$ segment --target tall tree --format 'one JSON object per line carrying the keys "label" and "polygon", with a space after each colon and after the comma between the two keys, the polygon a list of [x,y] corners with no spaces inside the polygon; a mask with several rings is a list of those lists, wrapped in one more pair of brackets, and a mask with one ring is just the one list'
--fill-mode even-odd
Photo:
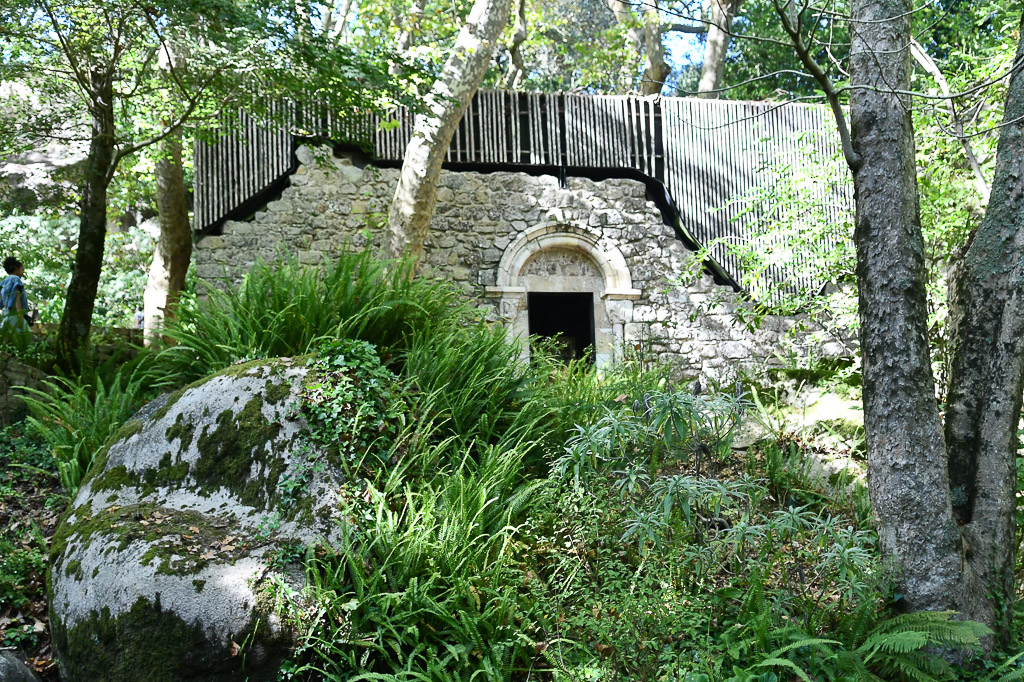
{"label": "tall tree", "polygon": [[624,28],[627,42],[633,52],[643,58],[643,70],[638,90],[641,95],[659,94],[671,69],[665,61],[662,38],[663,28],[658,0],[648,0],[641,5],[641,13],[639,17],[634,15],[631,4],[628,0],[608,0],[608,5],[618,24]]}
{"label": "tall tree", "polygon": [[165,321],[174,318],[176,300],[184,288],[192,252],[192,232],[189,220],[185,182],[182,160],[182,136],[180,129],[171,132],[160,145],[160,154],[155,170],[159,232],[155,245],[143,298],[144,308],[144,328],[148,343],[153,332],[162,326]]}
{"label": "tall tree", "polygon": [[[949,392],[944,423],[936,399],[929,354],[923,242],[919,214],[910,86],[913,5],[909,0],[856,0],[851,3],[850,130],[847,135],[841,107],[835,108],[855,186],[855,227],[869,489],[877,517],[881,547],[899,568],[900,591],[908,609],[955,609],[1008,635],[1013,594],[1016,432],[1024,387],[1024,212],[1024,187],[1019,170],[1024,163],[1024,43],[1019,48],[1009,86],[989,207],[962,262],[951,311],[955,323]],[[837,93],[791,28],[798,54],[833,101]]]}
{"label": "tall tree", "polygon": [[521,46],[528,36],[527,25],[526,0],[516,0],[516,17],[511,41],[509,45],[510,61],[511,63],[505,81],[505,87],[509,89],[518,89],[522,87],[526,73],[526,69]]}
{"label": "tall tree", "polygon": [[466,23],[461,30],[440,74],[426,98],[424,111],[417,115],[411,138],[406,148],[400,178],[390,208],[386,253],[391,257],[409,256],[418,264],[436,201],[437,186],[443,160],[456,128],[485,74],[496,44],[509,18],[511,0],[476,0]]}
{"label": "tall tree", "polygon": [[[176,299],[184,287],[192,252],[192,235],[182,159],[182,130],[178,128],[170,131],[159,145],[158,158],[154,169],[159,230],[143,296],[144,318],[144,332],[147,344],[152,338],[153,332],[168,319],[174,318]],[[185,57],[180,50],[173,49],[171,45],[163,45],[159,59],[167,78],[173,78],[175,70],[182,70]],[[174,97],[164,114],[165,120],[173,117],[180,104]]]}
{"label": "tall tree", "polygon": [[708,31],[706,35],[703,64],[698,89],[698,96],[704,98],[717,98],[719,89],[723,81],[726,58],[729,46],[733,22],[742,4],[742,0],[710,0]]}

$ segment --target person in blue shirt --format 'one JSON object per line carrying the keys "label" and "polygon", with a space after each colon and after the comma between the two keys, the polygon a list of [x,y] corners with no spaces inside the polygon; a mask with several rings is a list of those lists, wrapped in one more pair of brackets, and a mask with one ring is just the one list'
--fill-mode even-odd
{"label": "person in blue shirt", "polygon": [[4,311],[3,326],[12,326],[20,330],[27,331],[31,321],[27,297],[23,280],[24,266],[17,258],[10,256],[3,260],[3,266],[8,274],[0,283],[0,306]]}

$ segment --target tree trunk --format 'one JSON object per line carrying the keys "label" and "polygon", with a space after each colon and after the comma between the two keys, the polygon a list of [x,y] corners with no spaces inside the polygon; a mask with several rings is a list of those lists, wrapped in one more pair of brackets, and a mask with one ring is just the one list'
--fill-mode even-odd
{"label": "tree trunk", "polygon": [[511,65],[506,78],[505,87],[509,89],[521,89],[525,76],[525,66],[521,48],[522,43],[527,39],[526,0],[517,0],[516,20],[514,27],[512,41],[509,47]]}
{"label": "tree trunk", "polygon": [[405,55],[411,49],[413,36],[418,29],[425,9],[427,0],[413,0],[412,6],[396,41],[396,52],[401,55]]}
{"label": "tree trunk", "polygon": [[74,373],[80,369],[78,351],[88,343],[98,283],[102,267],[107,221],[107,193],[114,159],[115,131],[113,112],[113,79],[111,74],[95,68],[90,74],[90,96],[91,138],[88,154],[85,160],[79,234],[74,264],[58,333],[58,364],[65,372]]}
{"label": "tree trunk", "polygon": [[339,44],[343,44],[346,39],[346,30],[348,22],[348,18],[351,8],[352,0],[342,0],[342,2],[336,7],[337,11],[329,11],[325,17],[322,29],[330,40]]}
{"label": "tree trunk", "polygon": [[184,286],[192,251],[192,235],[189,223],[182,163],[182,143],[180,130],[174,130],[161,144],[161,156],[156,165],[157,199],[160,233],[155,247],[144,296],[144,325],[147,344],[152,340],[154,330],[161,326],[164,320],[173,318],[176,301]]}
{"label": "tree trunk", "polygon": [[641,95],[656,95],[660,93],[671,70],[664,58],[664,49],[662,39],[662,24],[657,0],[651,0],[645,4],[644,19],[644,28],[645,66],[639,90]]}
{"label": "tree trunk", "polygon": [[466,23],[461,30],[436,82],[426,98],[426,111],[417,116],[413,132],[406,149],[400,178],[389,212],[389,229],[385,254],[393,258],[409,255],[416,266],[422,254],[423,245],[435,205],[437,185],[443,160],[457,126],[484,76],[496,43],[509,17],[511,0],[476,0]]}
{"label": "tree trunk", "polygon": [[733,21],[741,6],[743,0],[710,0],[710,21],[706,38],[701,76],[698,86],[698,97],[710,99],[715,99],[719,97],[718,89],[722,86],[727,51],[729,46]]}
{"label": "tree trunk", "polygon": [[[962,263],[950,303],[952,342],[950,390],[947,402],[946,435],[954,510],[966,539],[968,564],[979,579],[966,593],[962,609],[968,617],[990,624],[1006,643],[1011,624],[1016,537],[1015,498],[1017,433],[1024,382],[1024,176],[1024,78],[1017,69],[1011,78],[998,148],[995,175],[988,208]],[[1024,44],[1018,47],[1017,64],[1024,58]]]}
{"label": "tree trunk", "polygon": [[963,542],[952,512],[945,444],[936,400],[928,347],[924,247],[919,218],[915,156],[910,98],[893,92],[910,90],[910,0],[860,0],[852,4],[851,85],[851,113],[853,146],[858,162],[853,169],[856,208],[855,229],[863,369],[863,393],[868,462],[869,490],[878,521],[879,537],[884,554],[894,559],[902,574],[898,578],[907,609],[940,610],[958,608],[965,579]]}
{"label": "tree trunk", "polygon": [[[659,94],[666,78],[671,70],[664,60],[664,52],[662,40],[662,25],[657,0],[645,4],[644,15],[640,26],[636,26],[636,17],[632,14],[631,3],[626,0],[607,0],[607,4],[619,25],[627,26],[626,40],[629,46],[640,56],[644,57],[644,70],[638,92],[643,95]],[[632,74],[626,84],[626,89],[632,89],[633,79]]]}

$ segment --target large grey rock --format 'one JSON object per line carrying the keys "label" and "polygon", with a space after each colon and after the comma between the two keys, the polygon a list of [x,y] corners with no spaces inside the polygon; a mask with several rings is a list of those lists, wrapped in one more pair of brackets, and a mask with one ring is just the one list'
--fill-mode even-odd
{"label": "large grey rock", "polygon": [[0,650],[0,682],[39,682],[39,677],[15,656],[12,652]]}
{"label": "large grey rock", "polygon": [[277,670],[291,643],[291,635],[272,609],[274,585],[298,586],[294,577],[274,567],[273,559],[284,546],[338,538],[338,490],[343,477],[324,454],[306,445],[307,423],[290,407],[309,369],[287,360],[239,366],[170,397],[155,409],[143,410],[118,433],[93,468],[57,531],[51,556],[51,623],[54,646],[66,682],[113,680],[165,680],[276,679]]}

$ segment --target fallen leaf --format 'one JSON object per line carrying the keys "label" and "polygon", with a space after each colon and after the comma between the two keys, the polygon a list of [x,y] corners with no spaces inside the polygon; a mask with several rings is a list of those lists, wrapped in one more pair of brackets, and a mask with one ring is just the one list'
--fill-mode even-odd
{"label": "fallen leaf", "polygon": [[241,652],[241,646],[232,640],[230,648],[230,657],[237,657]]}

